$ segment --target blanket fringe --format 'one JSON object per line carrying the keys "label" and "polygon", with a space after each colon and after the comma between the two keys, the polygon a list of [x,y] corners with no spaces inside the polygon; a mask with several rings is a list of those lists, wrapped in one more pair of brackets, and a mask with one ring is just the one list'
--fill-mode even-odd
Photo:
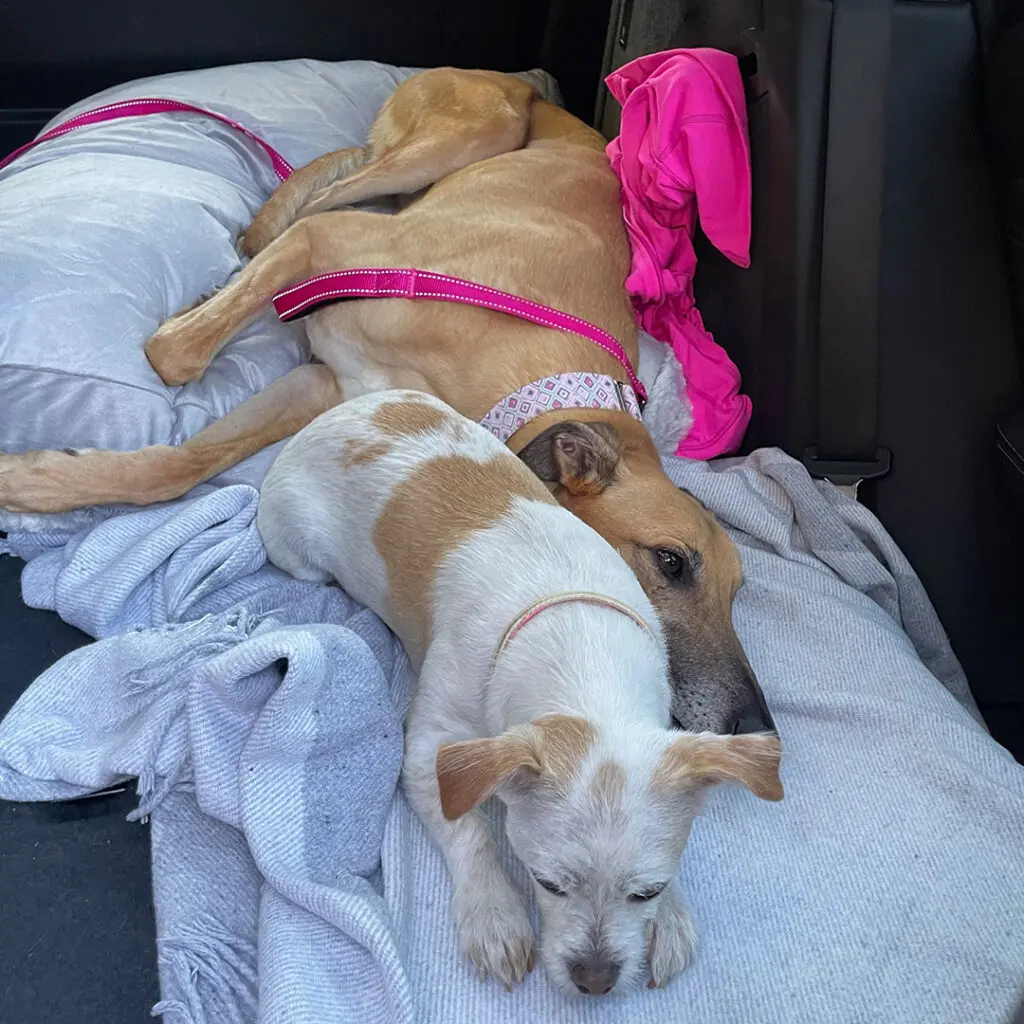
{"label": "blanket fringe", "polygon": [[230,1024],[255,1019],[258,1001],[257,954],[255,945],[228,932],[211,917],[204,915],[195,922],[195,932],[178,938],[160,940],[159,958],[164,992],[170,995],[152,1007],[151,1017],[163,1016],[165,1024]]}
{"label": "blanket fringe", "polygon": [[[171,624],[162,628],[161,633],[177,632],[180,640],[173,652],[153,659],[130,674],[124,689],[124,700],[146,696],[152,701],[167,692],[172,684],[179,688],[173,698],[177,710],[172,720],[183,712],[187,698],[187,687],[181,681],[192,676],[199,665],[231,648],[247,637],[260,618],[243,611],[233,611],[220,616],[209,615],[192,622]],[[184,756],[167,775],[158,776],[156,769],[168,730],[164,730],[155,740],[138,775],[137,793],[140,804],[126,816],[129,821],[147,823],[150,816],[168,794],[178,786],[186,772]]]}

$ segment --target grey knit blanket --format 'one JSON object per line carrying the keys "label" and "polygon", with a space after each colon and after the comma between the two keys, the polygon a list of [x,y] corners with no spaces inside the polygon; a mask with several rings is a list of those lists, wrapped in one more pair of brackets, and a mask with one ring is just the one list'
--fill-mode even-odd
{"label": "grey knit blanket", "polygon": [[138,776],[141,819],[150,821],[163,1013],[169,1024],[463,1024],[595,1022],[736,1024],[1004,1024],[1024,988],[1024,771],[981,727],[962,674],[918,579],[872,515],[776,451],[717,466],[669,460],[669,473],[718,513],[741,548],[746,582],[735,605],[737,626],[778,723],[785,749],[785,802],[768,806],[740,790],[718,791],[695,828],[680,870],[700,930],[698,953],[689,970],[665,990],[589,1000],[564,998],[538,970],[512,994],[478,979],[458,954],[448,912],[448,883],[440,857],[397,789],[403,717],[413,682],[398,645],[378,620],[334,588],[293,582],[268,566],[254,526],[257,495],[249,486],[228,487],[166,506],[119,515],[74,537],[13,536],[7,548],[29,559],[23,579],[24,598],[102,639],[62,659],[34,683],[0,726],[0,797],[23,800],[61,799]]}

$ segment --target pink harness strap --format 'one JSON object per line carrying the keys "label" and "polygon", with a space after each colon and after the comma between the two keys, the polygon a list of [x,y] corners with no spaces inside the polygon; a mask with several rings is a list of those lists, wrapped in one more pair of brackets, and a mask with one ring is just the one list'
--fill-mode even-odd
{"label": "pink harness strap", "polygon": [[392,297],[446,301],[488,308],[543,326],[584,337],[600,347],[618,361],[625,370],[631,386],[643,405],[647,400],[646,390],[634,371],[626,352],[614,337],[589,322],[547,306],[501,291],[448,275],[412,269],[386,268],[364,268],[321,274],[278,293],[272,299],[279,318],[283,322],[298,318],[325,304],[349,298]]}
{"label": "pink harness strap", "polygon": [[215,119],[230,126],[255,142],[267,153],[278,178],[283,181],[293,173],[293,167],[270,145],[239,123],[221,114],[180,101],[163,98],[140,98],[116,102],[78,114],[15,150],[0,162],[0,171],[20,156],[44,142],[57,138],[82,127],[123,118],[173,112],[183,112],[197,114]]}

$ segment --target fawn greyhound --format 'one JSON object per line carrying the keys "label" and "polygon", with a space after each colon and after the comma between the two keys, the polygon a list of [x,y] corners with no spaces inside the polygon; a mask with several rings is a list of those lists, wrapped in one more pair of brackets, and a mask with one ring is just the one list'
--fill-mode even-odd
{"label": "fawn greyhound", "polygon": [[[295,173],[268,199],[241,241],[252,261],[224,288],[164,322],[144,348],[153,368],[168,385],[193,381],[240,328],[263,311],[275,293],[318,273],[363,267],[406,267],[464,278],[572,314],[616,338],[633,365],[637,360],[637,327],[623,284],[631,264],[616,180],[599,134],[561,109],[540,99],[532,85],[510,75],[443,68],[416,74],[401,85],[378,114],[365,147],[327,154]],[[476,421],[524,385],[571,369],[615,377],[623,369],[612,355],[582,336],[525,321],[494,310],[440,301],[376,298],[327,305],[306,320],[314,362],[295,369],[178,447],[154,446],[133,452],[86,450],[0,455],[0,505],[13,511],[56,511],[100,503],[144,504],[171,499],[302,427],[346,398],[393,387],[427,391]],[[730,610],[742,577],[738,552],[710,512],[666,477],[650,434],[624,407],[547,409],[512,434],[507,443],[549,487],[558,501],[598,531],[624,556],[656,608],[665,631],[675,688],[673,714],[685,728],[752,733],[773,727],[761,691],[734,631]],[[408,197],[403,209],[394,216],[342,208],[383,195]]]}

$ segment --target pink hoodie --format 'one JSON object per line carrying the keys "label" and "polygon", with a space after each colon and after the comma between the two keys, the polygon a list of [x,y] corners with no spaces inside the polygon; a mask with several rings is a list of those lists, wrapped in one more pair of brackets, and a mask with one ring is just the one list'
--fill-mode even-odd
{"label": "pink hoodie", "polygon": [[751,178],[744,89],[735,57],[713,49],[678,49],[641,57],[617,70],[605,80],[611,92],[623,106],[620,135],[607,146],[607,154],[622,185],[623,214],[632,248],[632,268],[626,284],[644,331],[671,345],[683,369],[693,410],[694,424],[677,449],[677,455],[705,460],[737,449],[752,415],[750,398],[740,394],[740,376],[736,367],[704,327],[694,301],[692,282],[697,262],[692,240],[698,217],[703,231],[718,250],[740,267],[750,266]]}

